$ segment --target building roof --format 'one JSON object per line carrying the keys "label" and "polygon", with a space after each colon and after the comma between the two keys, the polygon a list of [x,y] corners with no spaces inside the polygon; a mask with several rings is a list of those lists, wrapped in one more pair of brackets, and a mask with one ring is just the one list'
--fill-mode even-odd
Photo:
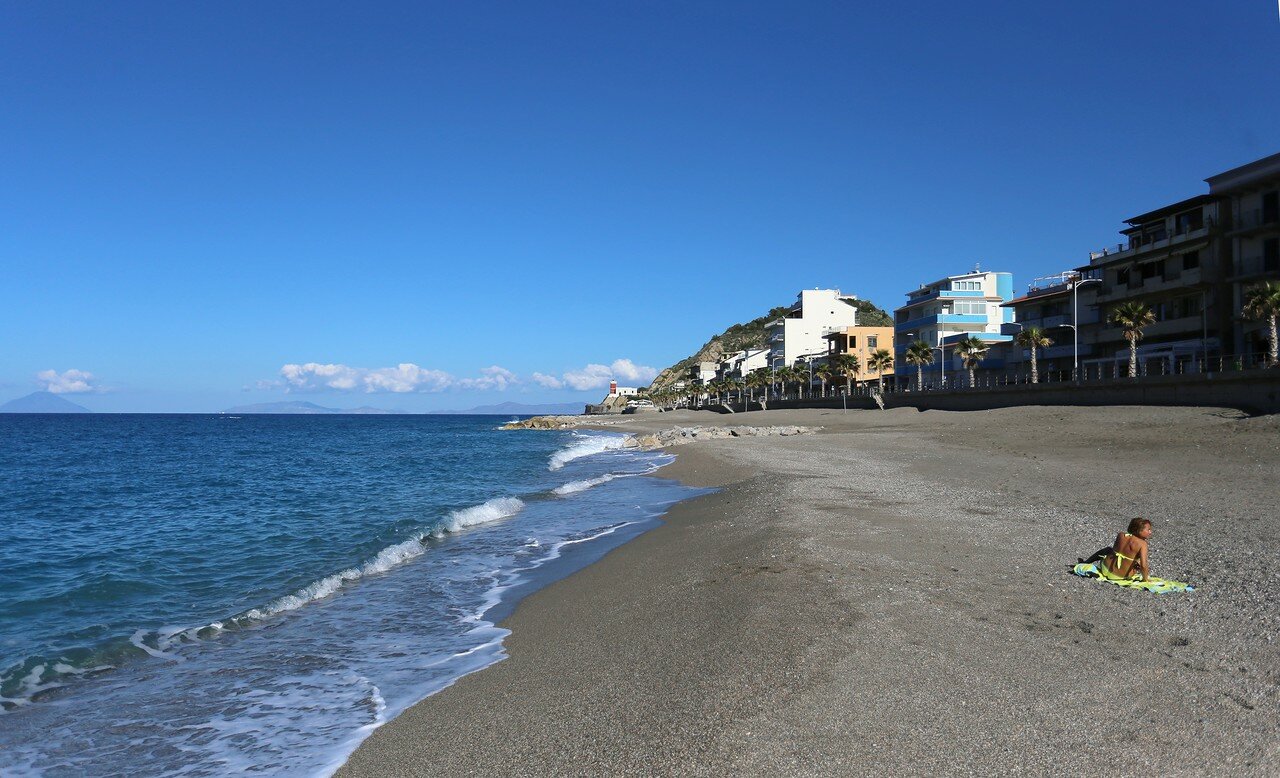
{"label": "building roof", "polygon": [[1033,290],[1022,296],[1001,304],[1001,307],[1014,307],[1020,304],[1035,300],[1040,300],[1070,294],[1070,286],[1062,286],[1038,290]]}
{"label": "building roof", "polygon": [[1204,180],[1209,184],[1211,193],[1217,193],[1245,187],[1264,179],[1280,177],[1280,152],[1209,177]]}
{"label": "building roof", "polygon": [[1192,197],[1125,220],[1126,225],[1137,226],[1165,216],[1191,208],[1195,206],[1217,201],[1221,197],[1211,194],[1200,194]]}

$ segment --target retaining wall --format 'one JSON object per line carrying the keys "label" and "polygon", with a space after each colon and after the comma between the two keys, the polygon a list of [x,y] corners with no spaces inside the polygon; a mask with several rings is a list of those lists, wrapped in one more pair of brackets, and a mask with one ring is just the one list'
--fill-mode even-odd
{"label": "retaining wall", "polygon": [[[913,407],[923,411],[931,409],[965,411],[1029,405],[1095,406],[1108,405],[1145,405],[1223,407],[1235,408],[1254,414],[1280,413],[1280,369],[1195,375],[1149,376],[1136,379],[1119,379],[1078,384],[1054,383],[940,391],[885,393],[885,407]],[[769,401],[768,409],[827,408],[871,409],[877,407],[869,396],[848,397],[847,407],[840,398]]]}

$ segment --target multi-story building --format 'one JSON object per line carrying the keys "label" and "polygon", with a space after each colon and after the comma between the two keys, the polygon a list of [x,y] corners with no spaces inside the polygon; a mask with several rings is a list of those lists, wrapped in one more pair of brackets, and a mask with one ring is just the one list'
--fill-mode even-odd
{"label": "multi-story building", "polygon": [[1080,339],[1093,353],[1081,363],[1082,370],[1116,374],[1129,359],[1128,344],[1121,328],[1110,320],[1117,307],[1130,301],[1148,305],[1156,321],[1145,329],[1137,351],[1144,371],[1175,372],[1194,368],[1196,361],[1220,355],[1223,335],[1231,333],[1232,313],[1223,282],[1230,265],[1230,246],[1223,238],[1224,197],[1216,195],[1199,195],[1128,219],[1122,232],[1127,242],[1090,254],[1090,263],[1076,270],[1098,280],[1093,300],[1092,323],[1081,322]]}
{"label": "multi-story building", "polygon": [[[894,324],[895,361],[901,375],[906,373],[904,359],[906,347],[915,340],[922,340],[946,354],[946,361],[939,359],[925,368],[927,373],[958,370],[962,367],[953,350],[957,341],[972,335],[994,345],[1011,341],[1011,336],[1002,332],[1002,324],[1013,321],[1013,310],[1000,306],[1013,298],[1013,277],[1008,272],[983,272],[976,269],[970,273],[952,276],[922,286],[908,293],[908,302],[895,311]],[[981,369],[996,369],[1004,367],[999,349],[993,349],[981,364]]]}
{"label": "multi-story building", "polygon": [[720,364],[720,377],[741,378],[759,369],[768,368],[769,362],[770,348],[752,348],[728,354]]}
{"label": "multi-story building", "polygon": [[793,365],[798,361],[825,355],[827,350],[825,336],[835,331],[857,325],[856,296],[842,294],[838,289],[816,289],[801,291],[785,317],[769,322],[766,333],[769,356],[768,366],[776,369]]}
{"label": "multi-story building", "polygon": [[1004,303],[1002,307],[1014,310],[1013,321],[1002,324],[1002,332],[1014,339],[1002,348],[1006,374],[1023,375],[1030,373],[1030,350],[1016,343],[1018,334],[1026,328],[1039,328],[1054,343],[1038,350],[1037,356],[1038,370],[1042,376],[1056,375],[1066,378],[1072,377],[1078,359],[1086,359],[1093,355],[1092,344],[1078,342],[1076,335],[1079,327],[1096,324],[1098,319],[1098,308],[1095,303],[1098,281],[1078,271],[1069,271],[1033,280],[1025,294]]}
{"label": "multi-story building", "polygon": [[[871,355],[880,349],[887,349],[890,353],[894,353],[894,332],[892,326],[855,326],[841,329],[827,335],[828,356],[839,354],[850,354],[856,356],[860,362],[859,380],[875,380],[881,376],[881,372],[872,370],[869,365]],[[882,372],[885,377],[893,375],[895,371],[892,367]]]}
{"label": "multi-story building", "polygon": [[1245,291],[1261,282],[1280,280],[1280,154],[1276,154],[1207,178],[1211,196],[1227,198],[1223,208],[1229,219],[1225,237],[1232,260],[1225,273],[1228,288],[1223,295],[1233,315],[1233,326],[1229,337],[1222,347],[1235,355],[1248,358],[1267,353],[1266,340],[1269,336],[1264,322],[1243,320],[1239,315],[1244,303]]}
{"label": "multi-story building", "polygon": [[708,383],[716,378],[719,367],[718,363],[710,361],[696,362],[690,367],[688,377],[693,383],[704,384]]}

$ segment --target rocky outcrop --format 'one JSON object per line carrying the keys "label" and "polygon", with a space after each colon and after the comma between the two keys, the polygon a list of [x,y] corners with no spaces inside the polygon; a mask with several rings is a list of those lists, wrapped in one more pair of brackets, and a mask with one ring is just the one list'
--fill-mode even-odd
{"label": "rocky outcrop", "polygon": [[505,430],[532,429],[565,429],[578,426],[578,416],[536,416],[527,419],[511,421],[504,424],[500,429]]}
{"label": "rocky outcrop", "polygon": [[537,416],[526,419],[507,422],[499,429],[506,430],[535,429],[569,429],[584,426],[605,426],[618,423],[618,420],[604,420],[597,417],[576,416]]}

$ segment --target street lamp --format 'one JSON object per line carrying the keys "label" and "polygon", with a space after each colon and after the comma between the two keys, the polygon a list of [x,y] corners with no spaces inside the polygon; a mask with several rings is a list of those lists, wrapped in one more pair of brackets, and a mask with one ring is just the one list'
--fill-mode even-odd
{"label": "street lamp", "polygon": [[1073,331],[1073,379],[1078,382],[1079,380],[1078,337],[1078,287],[1085,284],[1092,283],[1102,283],[1100,278],[1082,279],[1078,274],[1073,280],[1071,285],[1073,300],[1073,319],[1071,327]]}

